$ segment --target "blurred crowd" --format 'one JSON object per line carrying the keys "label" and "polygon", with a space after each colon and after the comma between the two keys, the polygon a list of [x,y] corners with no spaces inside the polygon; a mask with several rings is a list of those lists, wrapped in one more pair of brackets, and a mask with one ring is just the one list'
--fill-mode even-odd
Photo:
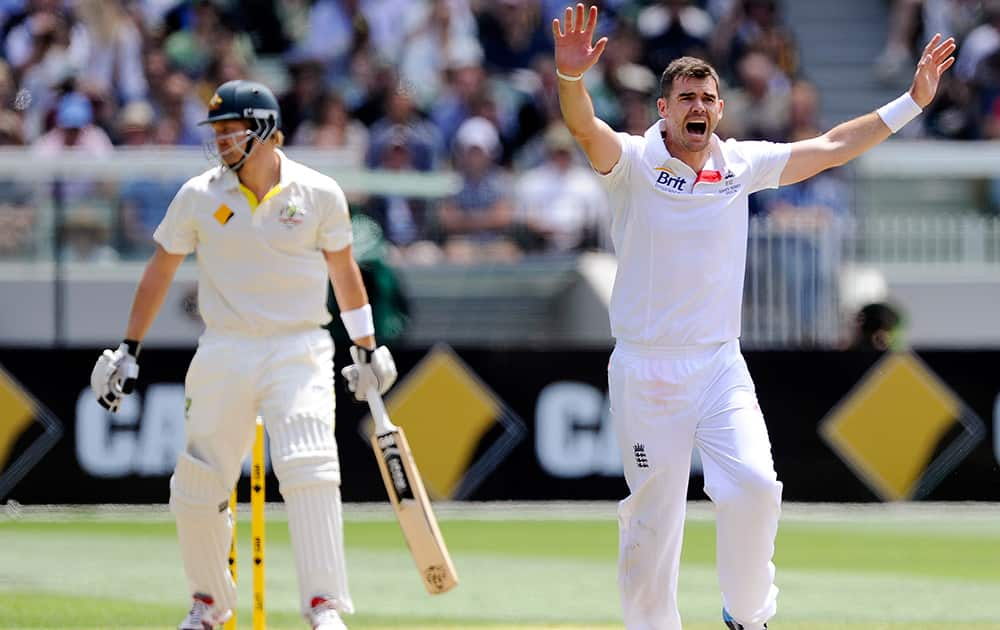
{"label": "blurred crowd", "polygon": [[[552,54],[551,19],[563,16],[566,0],[0,0],[0,145],[28,146],[37,156],[52,156],[71,148],[99,159],[121,146],[201,145],[207,138],[198,124],[216,85],[233,78],[251,78],[268,84],[280,97],[287,145],[326,148],[352,157],[355,166],[400,171],[453,170],[461,176],[462,189],[450,199],[430,200],[391,196],[352,197],[352,210],[367,214],[381,226],[395,263],[406,264],[516,260],[524,256],[607,248],[608,208],[604,195],[560,120]],[[611,37],[602,61],[585,77],[599,116],[620,131],[641,134],[656,118],[655,101],[663,68],[674,57],[689,53],[713,61],[724,80],[725,117],[718,134],[746,139],[793,140],[818,134],[819,93],[806,76],[779,0],[602,0],[598,35]],[[72,261],[143,257],[151,251],[150,236],[180,182],[145,180],[114,185],[72,180],[40,195],[12,181],[0,189],[0,257],[32,257],[45,249],[46,209],[57,199],[66,214],[57,238],[64,256]],[[962,6],[947,14],[964,45],[959,64],[925,121],[926,134],[951,138],[987,138],[1000,133],[1000,0],[926,0],[926,4]],[[847,209],[846,197],[835,173],[756,199],[752,211],[813,225]],[[922,1],[896,0],[894,26],[877,70],[889,79],[910,62]]]}
{"label": "blurred crowd", "polygon": [[945,74],[938,96],[925,113],[921,132],[931,137],[957,140],[1000,139],[1000,0],[890,0],[890,21],[884,49],[876,61],[874,70],[879,79],[887,84],[907,85],[912,77],[912,69],[923,45],[935,33],[954,37],[959,44],[954,71]]}

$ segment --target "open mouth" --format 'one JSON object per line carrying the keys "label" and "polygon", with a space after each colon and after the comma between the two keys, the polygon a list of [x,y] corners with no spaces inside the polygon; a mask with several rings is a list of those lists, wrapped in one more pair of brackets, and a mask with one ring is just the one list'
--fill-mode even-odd
{"label": "open mouth", "polygon": [[690,121],[686,123],[685,128],[689,134],[697,136],[704,136],[707,132],[707,122],[703,121]]}

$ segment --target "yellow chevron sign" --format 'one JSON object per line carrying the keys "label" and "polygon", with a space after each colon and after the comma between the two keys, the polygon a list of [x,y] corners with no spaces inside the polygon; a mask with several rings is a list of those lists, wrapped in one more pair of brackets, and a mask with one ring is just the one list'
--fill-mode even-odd
{"label": "yellow chevron sign", "polygon": [[[426,488],[433,499],[460,499],[470,494],[509,453],[526,432],[523,422],[505,407],[502,401],[446,345],[435,346],[404,379],[391,390],[384,403],[393,422],[404,428]],[[499,438],[492,439],[488,445],[482,443],[498,424],[503,430]],[[367,438],[374,429],[370,417],[364,421],[362,433]]]}
{"label": "yellow chevron sign", "polygon": [[[62,426],[54,416],[31,396],[9,373],[0,368],[0,499],[4,498],[10,491],[62,436]],[[29,433],[37,422],[41,426],[42,434],[32,439]]]}
{"label": "yellow chevron sign", "polygon": [[[968,410],[959,397],[912,353],[892,353],[881,359],[845,398],[820,424],[820,434],[840,457],[882,500],[904,500],[923,497],[960,462],[985,433],[982,421]],[[953,436],[955,428],[961,429],[957,438]]]}
{"label": "yellow chevron sign", "polygon": [[22,389],[4,372],[0,370],[0,416],[3,420],[0,424],[0,471],[5,470],[15,443],[34,421],[34,406],[26,392]]}

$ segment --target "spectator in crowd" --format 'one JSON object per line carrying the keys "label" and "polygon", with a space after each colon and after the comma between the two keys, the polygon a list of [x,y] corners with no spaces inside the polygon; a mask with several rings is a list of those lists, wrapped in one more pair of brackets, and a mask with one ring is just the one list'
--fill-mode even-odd
{"label": "spectator in crowd", "polygon": [[371,48],[375,56],[385,60],[394,60],[398,42],[398,16],[405,11],[407,4],[404,0],[317,0],[311,7],[308,20],[308,28],[303,39],[295,45],[289,53],[292,60],[303,59],[319,60],[323,64],[327,79],[333,81],[348,73],[353,53],[364,48]]}
{"label": "spectator in crowd", "polygon": [[485,65],[489,70],[504,74],[520,68],[530,67],[536,57],[551,55],[552,42],[547,23],[541,19],[539,3],[535,0],[498,0],[487,4],[479,11],[477,18],[479,38],[483,48]]}
{"label": "spectator in crowd", "polygon": [[303,59],[289,66],[290,87],[279,99],[283,118],[283,127],[292,145],[298,143],[297,136],[299,125],[308,120],[316,118],[319,114],[320,103],[325,94],[323,64],[317,60]]}
{"label": "spectator in crowd", "polygon": [[798,75],[799,60],[797,46],[791,32],[783,22],[778,0],[735,0],[730,11],[716,28],[711,44],[712,56],[722,68],[727,76],[731,77],[741,58],[751,50],[759,50],[768,55],[786,77],[794,77]]}
{"label": "spectator in crowd", "polygon": [[502,151],[499,135],[492,123],[480,117],[473,117],[464,122],[458,130],[455,137],[456,170],[462,175],[462,187],[456,196],[443,202],[439,210],[439,219],[444,239],[444,248],[448,259],[454,262],[471,263],[485,260],[511,262],[517,259],[519,253],[510,236],[514,212],[509,193],[511,188],[508,176],[499,169],[496,162]]}
{"label": "spectator in crowd", "polygon": [[155,103],[156,114],[157,118],[166,118],[174,120],[179,128],[178,144],[190,146],[202,146],[206,132],[203,127],[199,127],[197,123],[203,115],[204,106],[194,92],[194,86],[190,78],[184,73],[178,70],[172,70],[166,76],[158,99]]}
{"label": "spectator in crowd", "polygon": [[877,59],[874,66],[876,76],[886,82],[897,83],[907,81],[911,65],[911,50],[918,31],[919,17],[923,0],[892,0],[891,4],[887,37],[884,49]]}
{"label": "spectator in crowd", "polygon": [[457,46],[451,50],[446,71],[446,85],[431,114],[432,120],[442,134],[445,146],[451,147],[455,134],[462,123],[473,114],[489,90],[489,78],[482,64],[483,52],[477,42],[465,42],[461,47]]}
{"label": "spectator in crowd", "polygon": [[4,43],[6,58],[13,68],[15,79],[31,100],[30,107],[25,110],[25,128],[26,136],[30,142],[50,128],[43,115],[55,108],[60,96],[75,74],[87,64],[82,44],[83,33],[81,28],[72,28],[68,16],[62,9],[59,2],[52,0],[34,0],[19,23],[10,30]]}
{"label": "spectator in crowd", "polygon": [[820,95],[816,85],[804,79],[798,79],[793,82],[789,91],[788,108],[788,124],[789,132],[787,138],[792,141],[813,137],[823,134],[820,125]]}
{"label": "spectator in crowd", "polygon": [[989,130],[982,128],[983,118],[973,87],[970,83],[962,81],[956,76],[946,75],[942,79],[938,97],[926,110],[924,116],[924,129],[929,136],[953,140],[972,140],[981,138],[984,134],[989,136]]}
{"label": "spectator in crowd", "polygon": [[125,103],[145,98],[147,94],[147,85],[142,63],[142,35],[125,11],[120,0],[79,0],[74,8],[83,28],[82,46],[85,46],[87,63],[82,69],[81,82],[102,93],[111,95],[116,103]]}
{"label": "spectator in crowd", "polygon": [[238,80],[248,75],[250,71],[246,61],[233,46],[220,45],[218,51],[213,55],[200,79],[196,83],[195,90],[198,101],[208,103],[214,93],[214,86],[233,80]]}
{"label": "spectator in crowd", "polygon": [[[183,182],[175,179],[142,177],[137,179],[127,179],[121,182],[119,191],[121,242],[120,248],[125,256],[136,258],[146,258],[152,253],[155,245],[152,239],[153,232],[162,220],[167,208]],[[153,109],[146,101],[134,101],[121,110],[119,121],[119,136],[124,147],[147,148],[155,146],[156,142]]]}
{"label": "spectator in crowd", "polygon": [[[71,92],[61,97],[56,114],[56,127],[43,135],[35,141],[33,148],[36,155],[43,158],[56,156],[71,150],[95,159],[105,158],[112,154],[113,148],[111,140],[103,130],[93,124],[93,112],[90,100],[79,92]],[[80,178],[72,178],[58,183],[64,203],[73,204],[98,196],[103,187],[99,187],[97,182]]]}
{"label": "spectator in crowd", "polygon": [[305,15],[306,3],[283,0],[252,0],[237,3],[242,16],[244,25],[256,51],[264,55],[277,55],[285,52],[292,43],[294,35],[291,31],[291,24],[294,20],[295,13],[300,11]]}
{"label": "spectator in crowd", "polygon": [[[619,69],[625,66],[642,65],[643,50],[641,37],[635,25],[630,21],[621,20],[616,24],[611,34],[612,38],[609,42],[600,63],[593,68],[593,77],[588,76],[588,88],[592,95],[596,114],[618,130],[623,126],[624,115],[620,95],[623,89],[619,81]],[[553,119],[561,122],[561,115]]]}
{"label": "spectator in crowd", "polygon": [[553,122],[559,120],[558,95],[554,64],[550,57],[538,57],[530,69],[519,72],[521,96],[512,108],[513,127],[509,135],[509,149],[515,169],[537,165],[542,159],[541,151],[536,148],[540,145],[540,134]]}
{"label": "spectator in crowd", "polygon": [[738,87],[728,91],[725,100],[725,114],[720,123],[718,133],[721,138],[741,138],[776,141],[784,141],[788,135],[790,98],[788,80],[769,56],[759,51],[751,51],[738,61]]}
{"label": "spectator in crowd", "polygon": [[314,120],[307,120],[300,125],[294,137],[294,144],[337,150],[351,166],[361,166],[369,144],[369,131],[362,124],[351,117],[340,94],[328,93],[320,99]]}
{"label": "spectator in crowd", "polygon": [[983,20],[971,30],[962,42],[962,55],[956,60],[955,71],[956,76],[963,81],[970,81],[974,79],[977,67],[981,61],[1000,49],[1000,0],[984,0],[982,6]]}
{"label": "spectator in crowd", "polygon": [[240,56],[245,66],[252,66],[254,55],[253,48],[248,36],[242,32],[235,32],[230,25],[236,16],[224,15],[222,8],[211,0],[195,0],[188,9],[189,15],[185,18],[189,23],[186,28],[181,28],[169,34],[163,43],[163,48],[174,67],[182,71],[189,77],[196,77],[201,75],[215,56],[222,50],[231,49]]}
{"label": "spectator in crowd", "polygon": [[22,13],[13,16],[4,27],[5,39],[3,43],[4,56],[13,67],[18,78],[22,79],[31,67],[42,62],[52,53],[57,53],[59,57],[68,56],[72,41],[74,66],[81,67],[85,60],[81,55],[80,37],[84,34],[81,29],[73,29],[72,35],[68,16],[59,0],[28,0]]}
{"label": "spectator in crowd", "polygon": [[433,104],[442,89],[442,76],[452,49],[476,45],[476,23],[466,0],[431,0],[423,3],[413,3],[404,16],[405,37],[399,57],[401,79],[412,93],[418,107],[427,108]]}
{"label": "spectator in crowd", "polygon": [[625,133],[641,135],[652,123],[656,115],[655,108],[649,104],[656,101],[651,97],[659,85],[658,79],[647,67],[636,64],[626,64],[619,67],[614,74],[615,82],[622,112],[619,127]]}
{"label": "spectator in crowd", "polygon": [[637,23],[644,51],[643,63],[651,72],[660,73],[673,59],[687,55],[708,58],[708,44],[714,25],[711,16],[703,9],[695,5],[689,0],[659,0],[640,12],[637,18]]}
{"label": "spectator in crowd", "polygon": [[[390,246],[389,261],[395,264],[430,264],[442,260],[441,250],[433,241],[436,228],[428,200],[389,194],[375,196],[369,199],[365,207],[365,213],[377,223]],[[410,128],[400,125],[387,130],[385,140],[378,145],[378,168],[396,172],[413,172],[416,168],[412,154],[413,141]]]}
{"label": "spectator in crowd", "polygon": [[368,167],[373,167],[380,161],[384,144],[394,138],[392,134],[397,127],[402,126],[408,129],[409,152],[415,169],[422,171],[429,171],[437,167],[444,154],[443,140],[437,128],[417,111],[412,93],[405,84],[401,84],[386,96],[385,116],[371,125],[371,134],[372,142],[367,161]]}
{"label": "spectator in crowd", "polygon": [[544,134],[544,145],[548,156],[543,164],[522,174],[517,183],[515,193],[516,218],[519,234],[518,240],[524,250],[550,253],[563,253],[595,248],[605,240],[601,235],[610,218],[607,196],[591,169],[576,160],[577,151],[574,139],[563,123],[553,123]]}
{"label": "spectator in crowd", "polygon": [[148,91],[148,99],[152,104],[164,100],[164,90],[167,78],[172,71],[169,59],[161,47],[151,46],[143,52],[143,70],[147,79]]}
{"label": "spectator in crowd", "polygon": [[[905,85],[909,80],[908,76],[914,55],[914,47],[921,39],[928,39],[935,33],[940,33],[945,37],[953,36],[960,42],[977,21],[981,2],[985,8],[991,0],[904,0],[890,0],[889,19],[885,44],[873,67],[876,77],[890,85]],[[956,71],[961,76],[961,58],[956,63]],[[966,56],[966,49],[963,43],[962,56]],[[922,24],[924,36],[920,34]]]}
{"label": "spectator in crowd", "polygon": [[904,319],[900,310],[894,305],[884,302],[875,302],[864,305],[855,316],[853,336],[849,346],[849,350],[873,352],[883,352],[899,348],[904,344],[903,335]]}
{"label": "spectator in crowd", "polygon": [[395,67],[381,60],[374,59],[363,51],[357,51],[352,60],[350,75],[344,80],[334,83],[334,88],[343,94],[355,118],[369,127],[386,114],[385,106],[390,94],[399,87],[399,78]]}
{"label": "spectator in crowd", "polygon": [[119,256],[110,243],[110,213],[108,209],[87,205],[81,205],[70,208],[62,226],[61,253],[64,263],[96,263],[109,264],[118,260]]}

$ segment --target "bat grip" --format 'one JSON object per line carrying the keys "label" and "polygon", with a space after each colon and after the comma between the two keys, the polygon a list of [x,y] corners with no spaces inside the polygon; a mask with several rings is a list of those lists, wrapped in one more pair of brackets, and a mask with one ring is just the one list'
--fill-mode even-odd
{"label": "bat grip", "polygon": [[381,435],[398,429],[391,421],[386,410],[381,396],[376,387],[371,387],[366,392],[366,397],[375,425],[375,430],[376,434]]}

